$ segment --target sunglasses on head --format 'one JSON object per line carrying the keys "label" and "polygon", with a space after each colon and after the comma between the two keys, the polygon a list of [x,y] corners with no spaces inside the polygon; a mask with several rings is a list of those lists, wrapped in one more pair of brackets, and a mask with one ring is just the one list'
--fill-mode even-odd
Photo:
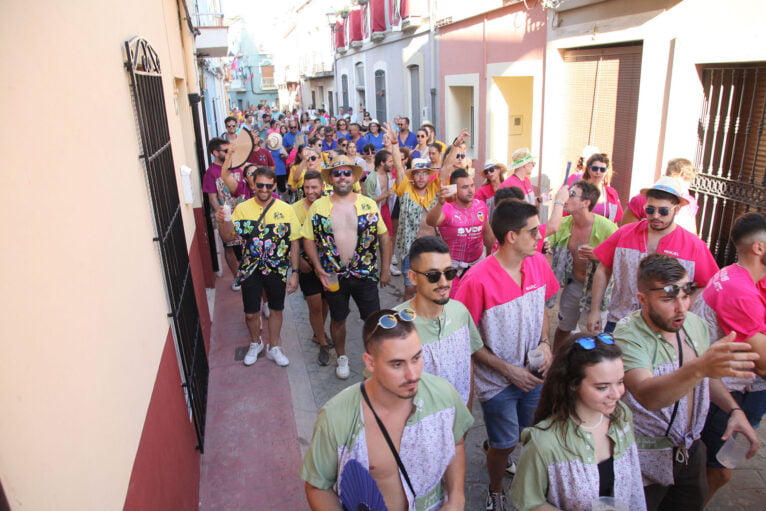
{"label": "sunglasses on head", "polygon": [[614,344],[614,339],[612,335],[608,333],[602,333],[592,337],[588,337],[580,338],[575,341],[579,346],[586,350],[591,350],[595,348],[598,340],[605,344],[612,345]]}
{"label": "sunglasses on head", "polygon": [[697,288],[697,284],[694,282],[689,282],[680,287],[678,284],[670,284],[663,287],[657,288],[651,288],[650,291],[664,291],[667,295],[671,297],[675,297],[679,295],[680,291],[683,290],[686,295],[691,295]]}
{"label": "sunglasses on head", "polygon": [[592,164],[589,168],[591,171],[598,172],[606,173],[608,171],[608,167],[604,167],[593,165]]}
{"label": "sunglasses on head", "polygon": [[644,209],[647,215],[653,215],[658,212],[660,216],[669,216],[671,208],[667,207],[662,207],[646,206]]}
{"label": "sunglasses on head", "polygon": [[453,267],[454,268],[449,268],[443,271],[438,271],[434,270],[426,272],[421,272],[413,269],[412,271],[417,274],[425,276],[430,283],[436,283],[440,281],[442,274],[448,282],[454,280],[458,273],[458,269]]}
{"label": "sunglasses on head", "polygon": [[354,171],[350,170],[332,170],[331,172],[332,176],[337,178],[342,176],[346,177],[350,177]]}
{"label": "sunglasses on head", "polygon": [[412,322],[416,318],[416,314],[414,310],[410,308],[406,308],[391,314],[385,314],[379,318],[375,327],[369,334],[368,339],[372,337],[378,328],[391,329],[397,325],[399,321]]}
{"label": "sunglasses on head", "polygon": [[270,190],[273,188],[274,184],[275,183],[255,183],[255,186],[259,189],[264,189]]}

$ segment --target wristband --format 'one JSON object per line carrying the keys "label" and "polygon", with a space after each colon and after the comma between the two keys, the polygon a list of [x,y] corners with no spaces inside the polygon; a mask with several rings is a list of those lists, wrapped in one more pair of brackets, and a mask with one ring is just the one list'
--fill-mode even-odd
{"label": "wristband", "polygon": [[560,201],[557,200],[553,202],[554,205],[558,205],[557,204],[562,206],[563,208],[564,204],[564,203]]}
{"label": "wristband", "polygon": [[551,348],[551,345],[548,339],[543,339],[539,342],[538,346],[544,344],[548,345],[549,348]]}
{"label": "wristband", "polygon": [[738,407],[733,407],[728,413],[728,415],[730,418],[733,413],[734,412],[738,410],[743,412],[744,414],[744,410],[742,408]]}
{"label": "wristband", "polygon": [[294,273],[298,273],[300,272],[300,268],[292,268],[292,272]]}

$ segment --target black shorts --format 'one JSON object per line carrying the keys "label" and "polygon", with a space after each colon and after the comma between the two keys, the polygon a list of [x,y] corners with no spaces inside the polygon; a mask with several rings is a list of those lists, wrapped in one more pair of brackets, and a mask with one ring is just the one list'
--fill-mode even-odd
{"label": "black shorts", "polygon": [[268,303],[270,309],[280,311],[284,309],[284,302],[286,294],[286,283],[280,274],[276,273],[272,273],[264,275],[257,271],[241,283],[241,291],[245,314],[255,314],[260,312],[260,305],[263,292],[265,291]]}
{"label": "black shorts", "polygon": [[394,220],[399,219],[400,215],[400,202],[398,197],[397,196],[394,206],[391,211],[391,216],[392,220]]}
{"label": "black shorts", "polygon": [[299,285],[304,297],[312,296],[323,292],[323,287],[320,280],[314,272],[305,273],[301,272],[299,275]]}
{"label": "black shorts", "polygon": [[339,279],[340,289],[335,292],[324,292],[329,306],[330,316],[332,320],[337,322],[344,321],[350,312],[349,303],[350,298],[353,298],[359,310],[362,322],[371,314],[381,309],[378,291],[377,281],[370,278],[349,278],[343,277]]}
{"label": "black shorts", "polygon": [[286,184],[287,176],[286,174],[284,175],[277,175],[276,178],[277,189],[280,193],[284,193],[287,189]]}

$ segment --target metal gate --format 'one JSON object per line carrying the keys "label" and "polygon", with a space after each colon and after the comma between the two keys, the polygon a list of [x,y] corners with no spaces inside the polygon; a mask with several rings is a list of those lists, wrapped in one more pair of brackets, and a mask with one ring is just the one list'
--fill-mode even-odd
{"label": "metal gate", "polygon": [[208,376],[209,370],[195,295],[185,237],[166,113],[160,65],[157,54],[146,40],[137,37],[125,42],[126,60],[125,64],[130,76],[131,86],[142,151],[140,158],[144,162],[156,233],[154,240],[158,244],[162,265],[174,336],[182,368],[183,386],[191,412],[198,442],[197,448],[203,452]]}
{"label": "metal gate", "polygon": [[695,163],[699,173],[692,188],[699,203],[698,221],[700,226],[699,235],[708,245],[720,267],[734,263],[736,256],[736,251],[729,238],[733,221],[740,215],[750,211],[761,211],[766,209],[766,141],[764,135],[766,88],[766,64],[761,63],[704,66],[701,74],[704,91],[704,101],[698,129],[698,147]]}

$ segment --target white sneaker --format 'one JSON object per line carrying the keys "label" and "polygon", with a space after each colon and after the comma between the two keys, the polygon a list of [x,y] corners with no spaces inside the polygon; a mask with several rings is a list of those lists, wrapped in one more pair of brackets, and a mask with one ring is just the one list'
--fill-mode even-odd
{"label": "white sneaker", "polygon": [[392,263],[389,268],[390,270],[391,275],[395,276],[399,276],[403,274],[402,273],[396,265]]}
{"label": "white sneaker", "polygon": [[349,363],[347,355],[342,355],[337,358],[338,366],[336,369],[336,376],[340,379],[346,380],[345,379],[349,378],[350,374]]}
{"label": "white sneaker", "polygon": [[278,366],[283,367],[289,365],[289,361],[286,356],[282,352],[280,346],[276,346],[266,350],[266,358],[275,362]]}
{"label": "white sneaker", "polygon": [[392,254],[392,259],[391,264],[396,265],[400,264],[397,256],[394,252],[394,254]]}
{"label": "white sneaker", "polygon": [[244,358],[244,365],[249,366],[254,364],[257,360],[258,356],[264,347],[262,340],[260,343],[251,342],[249,349],[247,353]]}
{"label": "white sneaker", "polygon": [[241,290],[241,286],[235,280],[232,284],[231,289],[236,292]]}
{"label": "white sneaker", "polygon": [[261,305],[261,314],[262,314],[264,318],[268,319],[270,316],[270,310],[268,306],[268,303],[262,300]]}

